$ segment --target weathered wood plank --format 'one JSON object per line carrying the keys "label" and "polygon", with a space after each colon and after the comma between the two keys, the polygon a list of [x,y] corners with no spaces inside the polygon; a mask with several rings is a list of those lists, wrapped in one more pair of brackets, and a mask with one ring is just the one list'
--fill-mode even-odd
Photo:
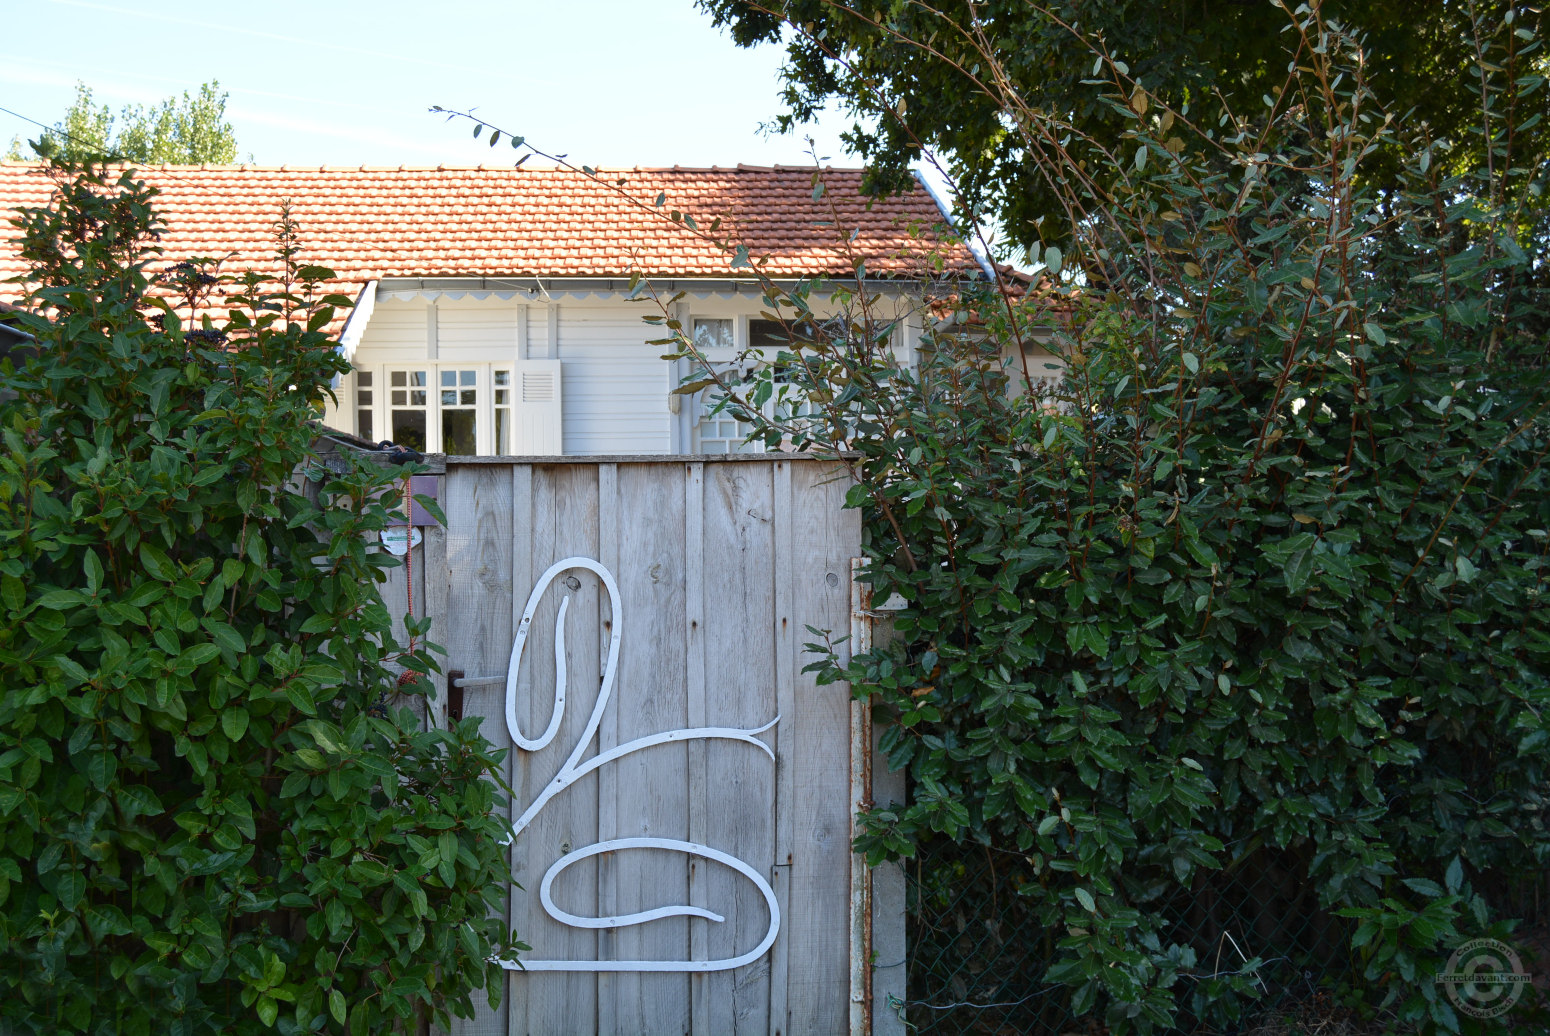
{"label": "weathered wood plank", "polygon": [[[686,598],[685,471],[678,465],[630,464],[618,467],[619,498],[627,503],[620,522],[619,575],[623,603],[621,653],[615,700],[620,742],[688,726],[686,631],[689,627]],[[688,837],[687,748],[682,742],[648,749],[620,759],[614,766],[618,788],[618,837],[655,837],[684,839]],[[614,977],[618,1013],[605,1022],[605,1031],[628,1036],[644,1033],[686,1033],[690,1027],[690,979],[682,973],[621,973]],[[621,855],[616,867],[617,908],[625,912],[688,902],[688,860],[683,854],[654,850],[637,850]],[[618,930],[615,937],[618,959],[684,960],[689,946],[688,919],[670,918]]]}
{"label": "weathered wood plank", "polygon": [[[512,524],[509,474],[499,469],[461,469],[447,475],[443,506],[448,522],[444,538],[446,572],[455,573],[456,592],[448,592],[436,640],[448,649],[444,666],[463,670],[468,676],[501,674],[509,647],[512,588]],[[483,733],[498,746],[505,742],[504,726],[500,723],[502,688],[497,684],[482,684],[465,689],[465,716],[484,716]],[[460,1036],[504,1036],[507,1032],[507,1004],[491,1009],[486,995],[474,997],[475,1016],[462,1021],[452,1030]],[[503,775],[509,779],[509,760]]]}
{"label": "weathered wood plank", "polygon": [[[774,805],[775,841],[771,879],[786,926],[791,918],[790,869],[792,860],[795,789],[795,732],[798,726],[795,687],[797,648],[797,629],[793,621],[793,594],[794,530],[792,492],[792,461],[776,461],[773,471],[773,621],[776,706],[782,721],[773,732],[776,751],[776,781]],[[789,934],[784,930],[771,949],[769,1031],[777,1036],[788,1033]]]}
{"label": "weathered wood plank", "polygon": [[788,1007],[787,986],[789,971],[789,952],[790,938],[785,926],[789,925],[791,894],[790,890],[792,867],[782,864],[771,868],[771,884],[782,912],[782,930],[770,952],[770,999],[768,1011],[769,1027],[767,1031],[774,1036],[786,1036],[790,1031],[787,1024],[789,1012]]}
{"label": "weathered wood plank", "polygon": [[[599,464],[598,471],[599,542],[597,560],[607,569],[617,575],[620,571],[620,528],[621,516],[617,464]],[[606,767],[598,773],[598,837],[605,839],[614,837],[619,829],[619,785],[616,767]],[[618,862],[610,855],[597,857],[599,913],[607,915],[618,914]],[[596,977],[599,1028],[603,1027],[602,1021],[617,1015],[618,992],[615,973],[601,972]],[[604,713],[598,733],[597,751],[602,752],[619,745],[618,708],[616,704]],[[599,594],[600,645],[607,645],[615,619],[606,594]],[[606,929],[598,932],[598,956],[600,960],[617,959],[616,932]]]}
{"label": "weathered wood plank", "polygon": [[[704,464],[686,464],[684,525],[685,579],[687,623],[685,629],[687,719],[691,729],[707,726],[706,679],[706,570],[705,523],[706,503]],[[691,740],[687,745],[688,841],[705,844],[709,822],[707,756],[708,746],[704,740]],[[712,1032],[710,992],[713,984],[706,974],[690,975],[691,1014],[690,1031],[697,1034]],[[698,859],[688,861],[690,904],[704,909],[710,907],[709,861]],[[709,960],[709,935],[706,922],[698,919],[689,922],[688,960]]]}
{"label": "weathered wood plank", "polygon": [[[567,696],[563,718],[554,741],[538,753],[516,752],[519,767],[526,767],[526,794],[517,804],[522,809],[549,782],[582,738],[600,687],[599,580],[585,571],[564,574],[548,589],[535,613],[519,683],[525,732],[531,737],[547,728],[554,698],[554,628],[561,600],[569,596],[565,633]],[[525,846],[518,878],[527,893],[520,897],[528,930],[521,937],[532,946],[531,959],[596,960],[597,936],[594,930],[573,928],[557,922],[543,910],[538,893],[543,874],[559,857],[597,841],[597,774],[579,780],[538,814],[517,841]],[[597,468],[593,465],[556,464],[535,467],[532,557],[534,574],[522,593],[524,600],[539,576],[553,563],[571,556],[597,557]],[[525,1033],[543,1036],[596,1031],[596,977],[587,973],[550,972],[517,975],[513,981],[527,985]],[[562,908],[581,915],[595,914],[597,903],[597,862],[594,857],[568,869],[555,886],[555,900]]]}
{"label": "weathered wood plank", "polygon": [[[763,726],[779,714],[775,679],[775,626],[773,593],[774,531],[772,466],[717,466],[706,470],[704,533],[706,682],[710,725],[748,729]],[[775,768],[768,757],[749,745],[722,740],[704,743],[709,810],[706,842],[768,874],[775,860]],[[743,877],[720,865],[706,869],[710,904],[726,921],[707,926],[710,959],[733,957],[757,945],[769,927],[768,908],[756,887]],[[705,1033],[766,1033],[769,1026],[769,961],[766,957],[733,971],[714,972],[704,977],[708,1010]]]}
{"label": "weathered wood plank", "polygon": [[[849,688],[842,684],[819,686],[814,674],[796,674],[796,695],[802,706],[797,717],[794,751],[795,785],[788,990],[789,1033],[831,1034],[844,1032],[848,1024],[848,969],[849,833],[851,827],[848,766],[835,763],[849,758]],[[811,463],[796,466],[793,472],[793,517],[796,548],[793,617],[801,643],[811,640],[807,626],[832,631],[836,639],[849,632],[849,563],[859,544],[858,514],[842,510],[845,486],[826,465]],[[808,660],[799,655],[798,670]]]}
{"label": "weathered wood plank", "polygon": [[[513,558],[512,562],[513,584],[508,627],[511,637],[515,634],[527,598],[535,579],[533,551],[534,471],[532,465],[515,465],[510,468]],[[507,751],[506,768],[513,791],[513,798],[508,808],[512,821],[519,815],[520,804],[529,801],[537,790],[530,787],[528,768],[517,759],[516,747],[510,740],[504,717],[504,685],[498,685],[502,692],[500,711],[486,724],[487,736]],[[506,1033],[519,1032],[526,1028],[528,989],[525,977],[506,973],[504,987],[509,1019]],[[527,935],[526,918],[532,895],[525,887],[518,887],[523,879],[519,876],[508,897],[510,923],[521,940]],[[519,840],[509,848],[508,862],[514,876],[527,865],[526,842]],[[506,657],[496,672],[504,676],[509,665],[509,640]]]}

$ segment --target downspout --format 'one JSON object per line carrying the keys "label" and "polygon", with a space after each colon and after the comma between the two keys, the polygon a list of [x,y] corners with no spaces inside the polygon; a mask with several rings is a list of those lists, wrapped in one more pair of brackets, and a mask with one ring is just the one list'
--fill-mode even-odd
{"label": "downspout", "polygon": [[951,206],[936,188],[922,174],[920,170],[912,170],[912,175],[931,198],[949,227],[958,232],[988,280],[992,282],[996,280],[995,272],[989,256],[985,254],[980,243],[963,235],[953,215]]}

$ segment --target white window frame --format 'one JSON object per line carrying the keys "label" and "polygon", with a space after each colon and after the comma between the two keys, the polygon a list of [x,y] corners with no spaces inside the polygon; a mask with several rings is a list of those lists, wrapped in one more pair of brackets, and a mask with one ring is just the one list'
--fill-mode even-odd
{"label": "white window frame", "polygon": [[[726,449],[711,451],[717,453],[764,453],[770,450],[762,441],[745,442],[741,439],[750,430],[747,422],[737,421],[736,425],[741,434],[732,440],[720,435],[706,439],[702,437],[702,426],[709,421],[732,421],[724,413],[712,416],[709,411],[714,404],[714,388],[707,388],[695,393],[690,403],[683,408],[687,411],[685,430],[690,453],[706,454],[705,443],[726,444]],[[697,320],[731,319],[734,345],[731,349],[723,347],[707,351],[706,358],[715,368],[728,368],[739,358],[749,358],[752,324],[756,320],[768,319],[760,315],[741,314],[729,315],[712,313],[692,314],[688,322],[689,332],[693,336]],[[777,401],[773,396],[760,408],[767,417],[774,417]],[[756,350],[761,357],[770,357],[787,346],[781,345]],[[681,375],[686,376],[692,372],[686,359]]]}
{"label": "white window frame", "polygon": [[[743,441],[751,429],[748,423],[732,418],[724,412],[712,416],[711,412],[717,392],[713,387],[695,392],[688,410],[687,432],[690,452],[697,454],[712,453],[757,454],[770,451],[762,441]],[[703,320],[729,319],[733,321],[734,346],[729,349],[725,346],[706,351],[706,358],[714,368],[727,369],[740,359],[751,360],[752,356],[746,352],[753,317],[744,314],[733,317],[706,315],[692,317],[690,324],[691,335],[694,330],[694,321]],[[706,423],[732,423],[735,429],[732,438],[722,434],[707,437],[703,434]],[[766,417],[773,417],[778,400],[773,396],[760,407]],[[771,349],[758,350],[759,357],[773,356]],[[706,450],[707,443],[714,443],[718,449]],[[685,367],[685,373],[690,373],[690,368]]]}
{"label": "white window frame", "polygon": [[[392,440],[391,411],[391,375],[396,372],[424,371],[427,375],[426,436],[426,453],[443,453],[440,378],[443,371],[476,371],[475,438],[476,457],[495,455],[495,371],[505,371],[508,378],[508,403],[506,408],[514,422],[519,404],[516,399],[517,373],[514,363],[423,360],[419,361],[395,361],[357,367],[356,372],[369,372],[372,376],[372,422],[375,441]],[[362,407],[352,405],[349,424],[359,433],[359,414]],[[358,380],[352,378],[351,404],[357,401]]]}
{"label": "white window frame", "polygon": [[[688,400],[686,430],[689,440],[689,452],[696,454],[715,453],[761,453],[765,450],[761,442],[745,443],[742,438],[748,430],[745,422],[735,421],[737,435],[730,439],[721,435],[706,437],[703,433],[707,423],[734,422],[727,414],[711,415],[710,411],[716,394],[712,387],[695,392]],[[691,316],[689,323],[689,334],[695,336],[699,321],[727,321],[731,324],[732,344],[706,350],[706,357],[714,369],[724,369],[730,366],[742,352],[747,338],[748,319],[746,315],[705,313]],[[692,362],[685,358],[683,372],[685,376],[693,371]],[[714,444],[719,448],[707,450],[707,444]]]}

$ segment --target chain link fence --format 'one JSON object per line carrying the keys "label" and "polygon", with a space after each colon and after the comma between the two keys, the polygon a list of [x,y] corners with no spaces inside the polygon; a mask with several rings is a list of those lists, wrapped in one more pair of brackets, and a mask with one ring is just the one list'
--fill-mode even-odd
{"label": "chain link fence", "polygon": [[[1200,872],[1189,890],[1159,891],[1136,905],[1164,917],[1163,941],[1191,946],[1198,963],[1176,987],[1181,1008],[1175,1032],[1227,1036],[1295,1036],[1302,1033],[1349,1034],[1397,1031],[1382,1022],[1364,1024],[1336,1005],[1340,991],[1361,987],[1348,946],[1350,921],[1323,910],[1298,858],[1260,849],[1227,871]],[[912,1033],[1083,1036],[1107,1034],[1101,1017],[1079,1017],[1072,1011],[1069,988],[1042,980],[1063,930],[1044,925],[1019,890],[1039,880],[1026,857],[1016,852],[938,841],[922,846],[917,856],[906,862],[909,923],[907,1003],[898,1004]],[[1511,915],[1527,919],[1520,932],[1530,944],[1545,927],[1546,880],[1505,886],[1494,899]],[[1227,977],[1255,957],[1262,961],[1246,991],[1234,991]]]}

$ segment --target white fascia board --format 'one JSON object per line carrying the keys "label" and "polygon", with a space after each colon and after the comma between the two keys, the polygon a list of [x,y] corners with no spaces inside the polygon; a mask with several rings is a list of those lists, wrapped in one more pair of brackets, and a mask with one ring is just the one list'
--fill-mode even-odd
{"label": "white fascia board", "polygon": [[[918,168],[911,171],[916,180],[932,199],[948,225],[956,231],[962,233],[953,215],[951,205],[938,189]],[[973,255],[985,276],[991,281],[995,281],[995,271],[990,259],[979,242],[964,235],[963,242]]]}
{"label": "white fascia board", "polygon": [[377,296],[378,281],[372,280],[367,282],[361,290],[353,308],[339,335],[338,347],[345,359],[353,363],[353,357],[371,317]]}

